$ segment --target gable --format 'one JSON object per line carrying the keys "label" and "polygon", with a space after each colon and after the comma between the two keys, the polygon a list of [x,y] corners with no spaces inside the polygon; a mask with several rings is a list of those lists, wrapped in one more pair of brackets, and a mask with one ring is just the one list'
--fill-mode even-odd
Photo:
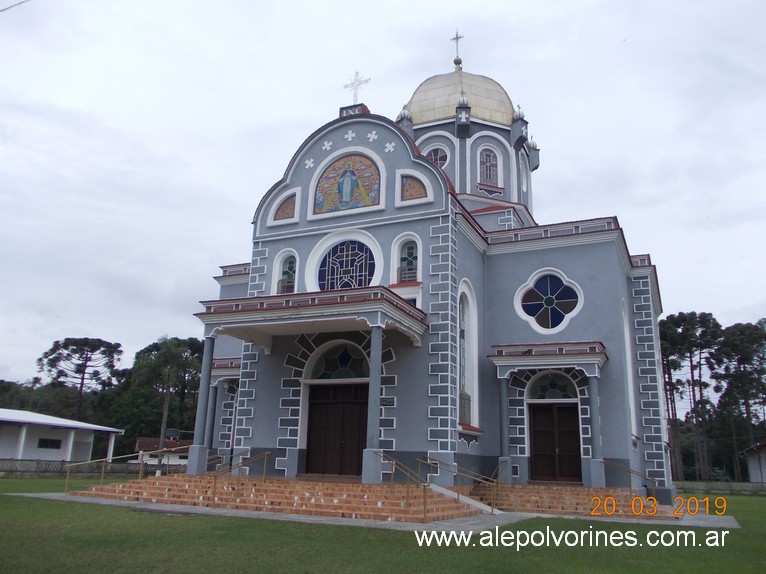
{"label": "gable", "polygon": [[292,158],[282,179],[266,194],[255,213],[255,237],[263,239],[271,236],[351,225],[355,227],[419,216],[426,212],[432,214],[446,209],[449,193],[449,184],[445,176],[435,165],[424,158],[410,138],[392,122],[379,116],[365,115],[339,119],[326,125],[307,139]]}

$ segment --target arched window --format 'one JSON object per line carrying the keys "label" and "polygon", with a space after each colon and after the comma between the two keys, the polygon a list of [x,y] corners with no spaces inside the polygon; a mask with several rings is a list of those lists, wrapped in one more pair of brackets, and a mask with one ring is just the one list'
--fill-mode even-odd
{"label": "arched window", "polygon": [[529,165],[526,154],[522,152],[520,155],[520,165],[519,169],[520,185],[520,189],[519,196],[520,202],[528,205],[529,201],[530,176]]}
{"label": "arched window", "polygon": [[576,387],[570,378],[561,373],[551,371],[536,379],[529,384],[526,395],[528,400],[557,400],[578,399],[578,392]]}
{"label": "arched window", "polygon": [[318,276],[318,284],[321,291],[350,288],[365,287],[369,285],[375,272],[375,260],[371,251],[363,242],[350,240],[336,244],[324,257],[319,267]]}
{"label": "arched window", "polygon": [[466,281],[461,284],[458,302],[458,389],[459,393],[458,420],[459,424],[475,427],[479,427],[478,372],[477,356],[478,352],[476,304],[475,296],[469,283]]}
{"label": "arched window", "polygon": [[362,349],[352,344],[346,343],[341,343],[330,348],[319,357],[313,367],[311,373],[311,379],[336,379],[369,378],[369,363]]}
{"label": "arched window", "polygon": [[296,259],[294,256],[287,256],[282,262],[280,279],[278,281],[277,294],[287,294],[295,292]]}
{"label": "arched window", "polygon": [[479,158],[479,183],[496,187],[499,187],[498,172],[498,161],[497,154],[492,150],[488,148],[484,148],[480,151]]}
{"label": "arched window", "polygon": [[459,423],[471,425],[471,396],[467,389],[466,374],[466,327],[465,314],[466,310],[465,297],[461,296],[459,303],[459,347],[458,351],[459,371]]}
{"label": "arched window", "polygon": [[405,242],[401,245],[398,273],[398,280],[400,283],[409,282],[413,282],[418,280],[417,272],[418,268],[418,248],[415,241],[410,240]]}

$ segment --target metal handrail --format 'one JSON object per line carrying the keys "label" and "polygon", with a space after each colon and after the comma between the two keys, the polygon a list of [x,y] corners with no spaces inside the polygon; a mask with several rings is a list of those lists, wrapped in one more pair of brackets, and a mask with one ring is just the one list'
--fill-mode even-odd
{"label": "metal handrail", "polygon": [[234,470],[250,464],[260,459],[264,459],[262,474],[262,479],[265,480],[266,467],[271,451],[266,451],[240,461],[238,464],[224,468],[220,470],[210,473],[213,477],[221,476],[228,473],[232,474]]}
{"label": "metal handrail", "polygon": [[215,454],[208,456],[206,462],[206,468],[215,460],[217,460],[220,465],[221,469],[224,467],[224,463],[226,456],[223,454]]}
{"label": "metal handrail", "polygon": [[[604,465],[608,465],[627,473],[639,476],[648,480],[652,482],[652,496],[656,498],[657,479],[654,478],[625,466],[617,464],[613,462],[601,459],[601,461]],[[631,496],[633,496],[633,492],[632,481],[629,481],[629,485]]]}
{"label": "metal handrail", "polygon": [[[439,460],[428,457],[428,460],[418,459],[419,468],[417,472],[420,472],[420,465],[423,464],[440,469],[445,466],[450,467],[454,467],[454,469],[446,468],[447,471],[457,476],[461,476],[480,483],[489,485],[491,490],[490,507],[493,514],[496,507],[497,496],[498,480],[467,469],[461,469],[457,464]],[[460,501],[460,492],[456,489],[457,500]]]}
{"label": "metal handrail", "polygon": [[[266,468],[269,456],[272,454],[269,450],[240,461],[237,465],[233,465],[211,473],[210,474],[213,478],[213,487],[211,504],[215,507],[217,496],[217,485],[218,477],[228,473],[232,475],[234,470],[250,464],[260,459],[263,459],[262,481],[265,481]],[[240,478],[240,488],[241,486],[241,476],[237,476]]]}
{"label": "metal handrail", "polygon": [[376,451],[376,454],[380,457],[383,462],[388,462],[391,466],[391,483],[393,483],[396,471],[399,470],[406,478],[405,484],[406,488],[406,501],[407,507],[411,507],[410,500],[410,488],[411,482],[415,484],[417,488],[422,488],[422,501],[423,521],[428,523],[427,508],[427,490],[428,485],[427,481],[423,481],[415,471],[411,469],[393,457],[381,451]]}
{"label": "metal handrail", "polygon": [[116,460],[136,457],[138,454],[140,463],[139,472],[139,480],[143,478],[143,472],[144,464],[143,455],[147,455],[172,452],[190,448],[187,446],[181,446],[146,452],[142,451],[137,452],[126,455],[115,456],[92,460],[66,464],[64,466],[67,470],[64,493],[69,493],[68,488],[70,472],[72,467],[101,462],[101,468],[100,485],[103,485],[105,475],[106,465]]}

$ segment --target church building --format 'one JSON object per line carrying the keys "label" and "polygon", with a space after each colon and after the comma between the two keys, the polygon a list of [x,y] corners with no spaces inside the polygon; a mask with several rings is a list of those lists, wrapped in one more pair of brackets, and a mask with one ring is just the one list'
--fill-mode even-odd
{"label": "church building", "polygon": [[533,217],[534,195],[531,175],[540,165],[540,150],[528,134],[528,121],[496,80],[464,71],[459,57],[453,71],[424,80],[394,121],[371,112],[363,103],[341,108],[339,116],[310,134],[286,165],[284,177],[266,193],[254,213],[251,261],[221,267],[219,299],[202,301],[205,348],[194,440],[187,472],[204,474],[212,454],[236,462],[270,451],[266,472],[273,476],[351,475],[368,484],[388,480],[391,466],[380,453],[414,469],[420,460],[431,460],[428,479],[437,485],[455,484],[454,465],[513,484],[561,483],[616,487],[656,485],[658,499],[671,497],[672,489],[661,384],[657,319],[662,310],[656,272],[648,255],[631,255],[615,216],[539,225]]}

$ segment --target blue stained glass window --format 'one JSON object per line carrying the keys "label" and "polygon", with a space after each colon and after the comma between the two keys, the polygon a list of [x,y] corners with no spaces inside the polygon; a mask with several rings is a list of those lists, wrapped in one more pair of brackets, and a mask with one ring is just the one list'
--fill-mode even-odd
{"label": "blue stained glass window", "polygon": [[369,364],[362,350],[354,346],[346,344],[340,344],[328,350],[318,361],[314,367],[311,378],[318,379],[361,378],[369,377]]}
{"label": "blue stained glass window", "polygon": [[535,399],[573,399],[578,398],[577,390],[573,382],[556,374],[550,374],[546,377],[538,380],[530,390],[528,397]]}
{"label": "blue stained glass window", "polygon": [[318,283],[321,291],[351,288],[364,287],[369,286],[375,271],[375,261],[371,250],[362,242],[350,240],[338,244],[331,248],[321,262],[318,273]]}
{"label": "blue stained glass window", "polygon": [[534,286],[524,293],[521,300],[521,307],[526,314],[534,318],[536,323],[541,327],[547,329],[552,329],[560,326],[568,314],[574,311],[579,301],[578,295],[572,287],[565,285],[561,278],[552,274],[546,274],[535,281]]}
{"label": "blue stained glass window", "polygon": [[545,275],[536,280],[534,287],[538,292],[544,296],[552,296],[560,290],[564,285],[562,280],[558,277],[554,275]]}

